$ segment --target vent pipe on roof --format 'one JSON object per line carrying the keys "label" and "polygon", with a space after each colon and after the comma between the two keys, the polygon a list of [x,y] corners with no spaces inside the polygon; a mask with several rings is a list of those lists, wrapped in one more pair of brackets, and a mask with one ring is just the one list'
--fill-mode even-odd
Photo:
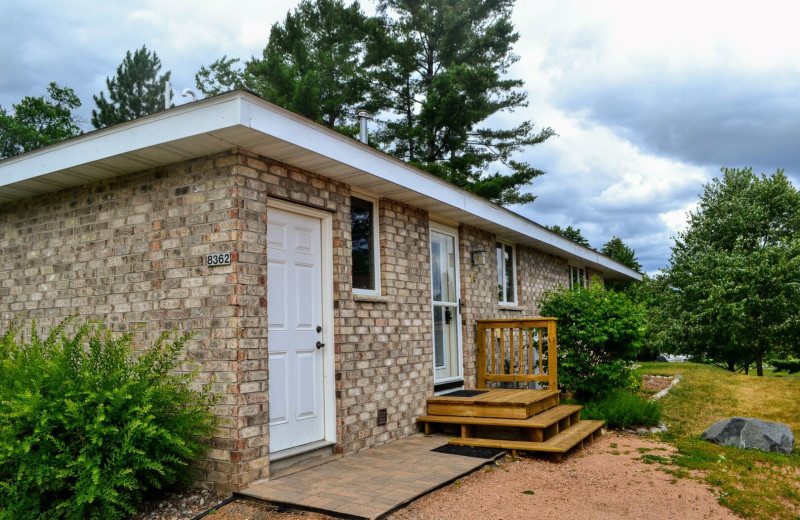
{"label": "vent pipe on roof", "polygon": [[166,81],[164,94],[165,102],[164,109],[167,110],[170,108],[171,96],[171,85],[170,81]]}
{"label": "vent pipe on roof", "polygon": [[192,102],[196,101],[197,99],[197,95],[193,90],[189,88],[185,88],[182,93],[182,97],[187,97],[189,94],[192,98]]}
{"label": "vent pipe on roof", "polygon": [[369,118],[369,114],[366,110],[362,109],[357,112],[359,122],[360,130],[359,139],[363,144],[368,144],[368,129],[367,127]]}

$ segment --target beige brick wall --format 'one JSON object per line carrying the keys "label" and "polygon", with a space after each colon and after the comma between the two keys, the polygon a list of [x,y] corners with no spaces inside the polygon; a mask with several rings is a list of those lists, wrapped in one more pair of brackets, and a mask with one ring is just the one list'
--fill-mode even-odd
{"label": "beige brick wall", "polygon": [[[517,285],[517,305],[510,307],[501,305],[498,300],[497,279],[496,236],[492,234],[473,227],[462,225],[459,230],[463,306],[462,313],[465,387],[474,387],[476,383],[476,366],[477,362],[475,341],[476,327],[475,320],[482,319],[520,318],[539,316],[537,300],[550,290],[569,285],[569,264],[566,260],[541,251],[519,245],[515,246]],[[480,250],[487,251],[488,256],[486,265],[477,266],[472,264],[471,252]]]}
{"label": "beige brick wall", "polygon": [[[352,293],[350,239],[350,190],[348,186],[313,173],[267,159],[242,150],[233,172],[236,178],[236,193],[240,202],[244,241],[250,247],[263,241],[266,218],[266,198],[274,197],[331,211],[333,217],[334,317],[337,441],[335,449],[340,453],[349,453],[407,435],[416,430],[415,418],[424,413],[426,398],[433,393],[433,367],[430,325],[430,284],[428,222],[426,212],[386,199],[378,201],[381,260],[381,297],[376,299],[359,298]],[[387,408],[387,425],[377,426],[378,409]],[[264,356],[266,351],[249,351],[254,356]],[[263,255],[263,246],[257,246],[257,255]]]}
{"label": "beige brick wall", "polygon": [[[265,304],[265,247],[245,207],[236,171],[238,158],[233,152],[221,154],[138,173],[84,187],[53,193],[0,208],[0,256],[5,260],[0,275],[0,328],[4,329],[13,320],[37,319],[43,329],[76,312],[83,319],[102,318],[116,331],[137,329],[136,339],[141,346],[153,341],[160,333],[174,329],[197,332],[196,338],[188,344],[187,359],[201,365],[200,383],[214,378],[213,391],[221,396],[214,410],[224,421],[216,433],[208,459],[198,466],[198,480],[230,491],[265,472],[247,468],[267,455],[265,434],[266,362],[259,341],[266,337]],[[236,252],[233,265],[210,268],[205,265],[205,254],[229,251]]]}
{"label": "beige brick wall", "polygon": [[[352,294],[350,238],[350,190],[348,186],[318,175],[242,151],[236,170],[243,185],[239,192],[246,206],[252,204],[257,214],[267,196],[293,201],[331,211],[333,216],[334,303],[337,440],[336,452],[349,453],[407,435],[416,429],[415,418],[424,413],[425,398],[433,393],[432,352],[430,326],[430,285],[428,228],[426,212],[386,199],[379,200],[379,219],[382,296],[376,300],[359,299]],[[387,425],[377,427],[377,413],[380,408],[387,408]]]}
{"label": "beige brick wall", "polygon": [[[214,389],[221,397],[214,411],[225,420],[216,433],[207,459],[198,464],[199,482],[233,492],[251,481],[269,476],[266,238],[268,198],[281,198],[330,211],[333,216],[333,282],[335,341],[337,452],[350,453],[416,432],[415,418],[425,412],[425,399],[433,394],[429,222],[427,212],[387,199],[379,199],[381,294],[379,298],[354,297],[351,286],[350,187],[344,184],[239,149],[125,176],[0,207],[0,329],[12,321],[38,318],[40,328],[51,326],[72,313],[105,320],[116,332],[140,327],[136,340],[144,343],[173,328],[198,332],[185,356],[202,367],[200,382],[215,378]],[[503,308],[497,303],[495,236],[469,226],[460,226],[459,239],[462,285],[462,317],[466,385],[475,386],[475,319],[537,315],[536,299],[545,291],[568,282],[567,261],[524,247],[517,247],[518,310]],[[208,253],[233,251],[233,265],[209,268],[203,260]],[[489,252],[487,265],[472,266],[471,252],[480,248]],[[377,426],[377,412],[386,407],[389,423]]]}

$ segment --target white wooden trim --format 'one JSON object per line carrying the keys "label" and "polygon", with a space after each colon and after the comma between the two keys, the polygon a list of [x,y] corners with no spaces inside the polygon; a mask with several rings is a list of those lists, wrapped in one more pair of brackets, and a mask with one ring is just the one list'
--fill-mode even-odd
{"label": "white wooden trim", "polygon": [[587,271],[586,266],[574,263],[569,263],[569,269],[568,273],[569,279],[569,288],[572,289],[572,270],[573,268],[577,269],[581,269],[583,272],[583,276],[582,278],[583,282],[581,286],[582,288],[586,288],[589,284],[589,280],[587,278]]}
{"label": "white wooden trim", "polygon": [[325,345],[323,352],[323,381],[325,416],[325,441],[336,443],[336,412],[335,389],[335,360],[333,286],[332,214],[328,212],[309,207],[280,200],[268,198],[267,206],[285,211],[320,219],[321,227],[322,289],[322,341]]}

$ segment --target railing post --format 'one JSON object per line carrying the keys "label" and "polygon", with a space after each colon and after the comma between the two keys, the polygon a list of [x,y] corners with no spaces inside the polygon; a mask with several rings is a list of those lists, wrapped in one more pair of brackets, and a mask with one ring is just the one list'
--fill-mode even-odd
{"label": "railing post", "polygon": [[477,323],[477,330],[476,342],[477,352],[477,388],[486,388],[485,378],[486,374],[486,331],[485,324],[481,323]]}
{"label": "railing post", "polygon": [[556,327],[556,318],[552,318],[547,324],[548,338],[548,388],[551,390],[558,390],[557,367],[557,350]]}

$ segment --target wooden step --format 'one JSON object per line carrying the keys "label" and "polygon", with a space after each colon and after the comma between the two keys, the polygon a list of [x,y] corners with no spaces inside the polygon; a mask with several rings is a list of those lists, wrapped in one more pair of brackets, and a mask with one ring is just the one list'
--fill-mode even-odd
{"label": "wooden step", "polygon": [[437,396],[427,400],[428,410],[428,415],[448,416],[526,419],[538,413],[542,412],[559,404],[559,390],[491,389],[481,394],[469,397]]}
{"label": "wooden step", "polygon": [[417,422],[424,422],[450,424],[464,424],[486,426],[517,427],[522,428],[544,428],[553,424],[580,411],[584,407],[581,405],[559,405],[525,419],[489,418],[491,417],[472,417],[437,415],[428,415],[417,418]]}
{"label": "wooden step", "polygon": [[457,438],[449,440],[449,444],[496,448],[502,449],[561,454],[565,453],[583,441],[592,439],[597,435],[604,424],[604,421],[586,420],[578,423],[544,442],[514,441],[480,438]]}
{"label": "wooden step", "polygon": [[540,442],[550,438],[580,421],[580,411],[583,407],[579,405],[559,405],[526,419],[515,419],[430,415],[418,417],[417,421],[425,424],[425,434],[431,434],[431,424],[456,424],[461,426],[461,437],[474,437],[474,426],[487,427],[518,428],[522,430],[522,434],[527,440]]}

